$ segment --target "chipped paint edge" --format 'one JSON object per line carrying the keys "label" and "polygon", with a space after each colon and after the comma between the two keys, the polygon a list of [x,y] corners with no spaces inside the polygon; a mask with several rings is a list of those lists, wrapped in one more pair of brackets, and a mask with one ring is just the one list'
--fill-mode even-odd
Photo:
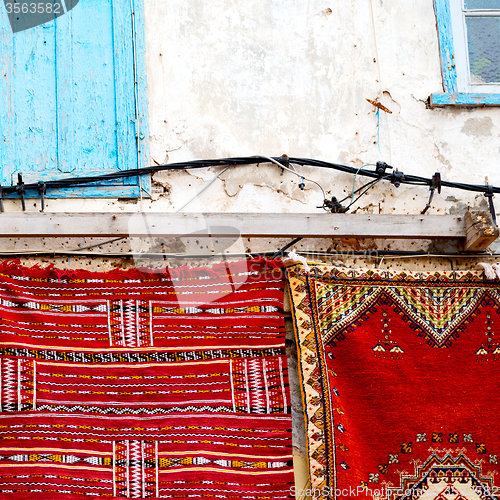
{"label": "chipped paint edge", "polygon": [[500,106],[500,94],[467,93],[461,93],[457,92],[453,93],[447,92],[445,93],[441,93],[431,94],[429,102],[431,108],[434,107],[444,107],[453,106],[472,107]]}

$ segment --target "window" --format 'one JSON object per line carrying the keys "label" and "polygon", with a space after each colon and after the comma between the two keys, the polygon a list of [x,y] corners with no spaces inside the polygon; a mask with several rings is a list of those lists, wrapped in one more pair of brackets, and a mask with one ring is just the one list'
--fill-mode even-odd
{"label": "window", "polygon": [[[5,185],[17,184],[17,174],[22,173],[24,182],[34,182],[67,177],[97,175],[145,166],[147,161],[147,113],[145,76],[143,7],[142,0],[87,0],[78,2],[70,11],[56,19],[36,27],[12,34],[6,9],[0,8],[2,47],[0,58],[0,184]],[[149,191],[149,179],[136,177],[111,181],[90,187],[79,187],[47,192],[47,197],[135,197],[140,195],[140,190]],[[26,194],[38,198],[36,192]]]}
{"label": "window", "polygon": [[469,106],[500,105],[500,0],[434,0],[437,22],[445,93],[432,94],[430,98],[431,106],[450,106],[454,105]]}

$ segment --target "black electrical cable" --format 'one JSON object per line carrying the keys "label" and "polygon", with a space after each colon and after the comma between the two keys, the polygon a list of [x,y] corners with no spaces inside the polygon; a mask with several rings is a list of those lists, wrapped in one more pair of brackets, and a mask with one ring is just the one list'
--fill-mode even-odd
{"label": "black electrical cable", "polygon": [[[366,184],[359,189],[361,189],[365,187],[367,188],[355,199],[346,207],[346,211],[354,204],[363,196],[373,187],[380,181],[384,179],[382,176],[381,178],[377,179],[376,180]],[[356,190],[357,193],[360,190]]]}
{"label": "black electrical cable", "polygon": [[[121,178],[126,178],[155,173],[155,172],[169,170],[184,170],[222,166],[233,165],[250,165],[264,162],[265,160],[260,157],[248,157],[244,158],[233,158],[213,160],[196,160],[187,162],[177,163],[125,170],[97,176],[76,177],[47,181],[45,182],[46,188],[59,188],[70,187],[83,184],[90,184],[98,182],[113,180]],[[6,186],[2,188],[4,194],[17,193],[18,186]],[[27,183],[23,185],[25,190],[31,190],[38,189],[38,183]]]}
{"label": "black electrical cable", "polygon": [[272,256],[272,260],[276,259],[279,256],[283,254],[283,252],[289,248],[296,243],[302,240],[303,238],[301,237],[297,237],[299,238],[296,238],[287,244]]}
{"label": "black electrical cable", "polygon": [[360,191],[366,187],[375,183],[378,182],[379,179],[375,179],[377,180],[373,180],[363,185],[339,201],[340,204],[349,198],[352,198],[354,194],[356,194]]}
{"label": "black electrical cable", "polygon": [[301,249],[299,253],[303,254],[325,256],[344,256],[348,257],[353,256],[358,256],[371,258],[384,257],[397,257],[412,256],[445,257],[470,258],[483,257],[500,256],[500,253],[436,253],[425,251],[414,251],[392,250],[376,250],[354,251],[328,251],[306,250]]}
{"label": "black electrical cable", "polygon": [[[335,169],[335,170],[347,173],[361,175],[374,178],[380,176],[374,171],[361,169],[359,170],[355,168],[337,164],[317,160],[307,159],[293,158],[289,157],[290,162],[297,163],[304,166],[312,166]],[[489,190],[485,185],[477,185],[451,182],[442,180],[441,185],[458,189],[477,192],[485,192]],[[401,180],[401,183],[413,185],[432,185],[432,179],[423,177],[405,174],[405,178]],[[491,186],[493,193],[500,194],[500,187]]]}
{"label": "black electrical cable", "polygon": [[72,252],[76,252],[90,249],[98,247],[121,240],[126,239],[126,237],[118,237],[113,239],[104,241],[96,244],[91,245],[70,250],[68,251]]}
{"label": "black electrical cable", "polygon": [[[210,160],[199,160],[133,169],[96,176],[78,177],[54,180],[45,182],[46,189],[55,188],[61,188],[131,177],[169,170],[183,170],[234,165],[251,165],[266,162],[267,158],[256,156],[251,157],[241,157]],[[317,160],[282,156],[272,158],[284,165],[293,163],[305,166],[326,168],[350,174],[376,178],[381,176],[373,170],[358,169],[343,165]],[[500,194],[500,187],[451,182],[442,180],[440,185],[452,188],[475,192]],[[418,176],[405,174],[400,183],[412,185],[419,185],[432,186],[432,179]],[[17,192],[18,186],[1,187],[4,194],[13,194]],[[38,191],[38,183],[22,184],[25,191],[33,190]],[[389,175],[386,180],[390,179]]]}
{"label": "black electrical cable", "polygon": [[347,206],[347,210],[348,209],[354,204],[363,196],[383,178],[381,178],[377,180],[369,186],[354,200]]}

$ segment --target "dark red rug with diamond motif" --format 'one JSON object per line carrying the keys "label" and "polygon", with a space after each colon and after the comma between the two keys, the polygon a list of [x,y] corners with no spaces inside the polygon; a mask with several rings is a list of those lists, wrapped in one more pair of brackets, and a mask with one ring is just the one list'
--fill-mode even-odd
{"label": "dark red rug with diamond motif", "polygon": [[486,281],[482,272],[411,273],[384,271],[368,271],[329,267],[317,264],[307,274],[301,264],[287,267],[298,344],[308,439],[311,481],[318,498],[339,498],[366,497],[404,499],[454,500],[496,498],[499,490],[500,428],[500,289],[498,283]]}

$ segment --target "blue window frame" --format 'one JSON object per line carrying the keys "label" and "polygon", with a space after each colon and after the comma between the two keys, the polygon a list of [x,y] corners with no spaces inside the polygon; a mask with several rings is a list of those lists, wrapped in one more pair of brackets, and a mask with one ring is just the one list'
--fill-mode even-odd
{"label": "blue window frame", "polygon": [[[42,25],[12,34],[5,8],[0,6],[0,28],[2,48],[0,58],[0,185],[17,184],[17,174],[21,172],[25,183],[70,177],[96,175],[147,166],[148,157],[148,133],[145,64],[145,43],[142,0],[80,0],[74,8],[56,19]],[[149,193],[149,176],[142,176],[103,182],[91,185],[47,191],[47,197],[135,197]],[[35,192],[26,195],[37,197]]]}
{"label": "blue window frame", "polygon": [[430,96],[431,107],[457,106],[473,107],[482,106],[500,106],[500,0],[434,0],[438,31],[443,79],[444,93],[435,93]]}

